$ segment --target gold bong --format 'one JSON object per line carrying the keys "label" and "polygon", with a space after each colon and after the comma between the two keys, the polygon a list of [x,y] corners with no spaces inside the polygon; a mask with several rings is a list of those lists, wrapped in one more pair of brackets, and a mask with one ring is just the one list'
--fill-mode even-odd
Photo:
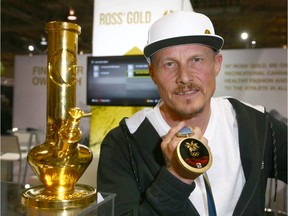
{"label": "gold bong", "polygon": [[83,145],[78,143],[82,137],[82,133],[79,127],[80,119],[91,115],[91,113],[85,113],[80,109],[76,107],[76,87],[78,36],[81,31],[81,27],[73,23],[52,21],[45,24],[45,30],[48,34],[47,78],[47,118],[46,139],[44,143],[36,146],[29,151],[28,156],[28,162],[34,172],[43,184],[23,191],[21,200],[24,205],[28,207],[31,215],[37,215],[41,211],[41,215],[49,215],[49,212],[54,215],[74,215],[83,208],[96,201],[97,197],[97,193],[96,189],[90,186],[76,183],[82,175],[93,159],[93,155],[89,148]]}

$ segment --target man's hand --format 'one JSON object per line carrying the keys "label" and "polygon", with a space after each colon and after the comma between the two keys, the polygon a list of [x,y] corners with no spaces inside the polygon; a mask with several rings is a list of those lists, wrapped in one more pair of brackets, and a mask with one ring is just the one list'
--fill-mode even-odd
{"label": "man's hand", "polygon": [[[192,183],[195,178],[196,177],[192,175],[180,165],[179,160],[178,162],[176,151],[178,144],[183,138],[177,137],[177,132],[185,126],[185,122],[180,122],[177,126],[170,129],[170,130],[163,140],[161,144],[161,147],[162,151],[165,161],[167,170],[176,177],[182,181],[188,184],[192,184]],[[196,127],[190,128],[192,129],[193,133],[190,137],[198,140],[207,145],[208,143],[207,138],[203,137],[200,128]]]}

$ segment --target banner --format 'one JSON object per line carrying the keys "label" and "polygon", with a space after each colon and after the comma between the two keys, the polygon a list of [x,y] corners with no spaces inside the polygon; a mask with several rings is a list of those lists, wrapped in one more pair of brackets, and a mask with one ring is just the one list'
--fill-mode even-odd
{"label": "banner", "polygon": [[94,0],[93,41],[93,48],[92,52],[93,56],[123,55],[131,50],[135,49],[141,53],[147,41],[148,30],[152,23],[164,15],[173,11],[182,10],[187,10],[192,11],[192,6],[189,0],[121,0],[123,1],[115,0]]}
{"label": "banner", "polygon": [[262,105],[266,107],[267,111],[271,112],[274,116],[282,120],[287,124],[287,49],[271,48],[269,49],[247,49],[227,50],[223,50],[223,62],[221,71],[217,78],[217,84],[215,96],[219,96],[226,95],[231,96],[255,105]]}

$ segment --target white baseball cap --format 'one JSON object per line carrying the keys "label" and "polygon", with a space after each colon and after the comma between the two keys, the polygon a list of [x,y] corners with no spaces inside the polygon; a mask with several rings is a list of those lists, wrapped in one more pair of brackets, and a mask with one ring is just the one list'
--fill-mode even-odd
{"label": "white baseball cap", "polygon": [[152,24],[149,30],[148,35],[148,40],[147,44],[144,48],[144,54],[148,62],[150,63],[150,57],[155,53],[161,49],[172,46],[186,44],[201,44],[212,48],[217,51],[221,49],[224,43],[224,41],[222,37],[215,34],[214,28],[212,22],[208,17],[203,14],[198,13],[190,11],[177,11],[162,17]]}

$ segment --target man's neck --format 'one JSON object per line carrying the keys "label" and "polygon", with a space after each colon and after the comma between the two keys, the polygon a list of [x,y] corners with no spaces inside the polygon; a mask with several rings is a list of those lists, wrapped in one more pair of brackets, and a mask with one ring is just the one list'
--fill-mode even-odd
{"label": "man's neck", "polygon": [[211,113],[211,107],[210,105],[205,107],[201,112],[199,112],[192,116],[188,118],[189,117],[182,117],[174,112],[173,112],[170,110],[163,104],[160,108],[161,115],[162,115],[164,119],[170,127],[173,127],[180,123],[182,121],[184,121],[185,122],[187,126],[194,127],[198,127],[201,129],[202,133],[203,134],[204,134],[208,125]]}

